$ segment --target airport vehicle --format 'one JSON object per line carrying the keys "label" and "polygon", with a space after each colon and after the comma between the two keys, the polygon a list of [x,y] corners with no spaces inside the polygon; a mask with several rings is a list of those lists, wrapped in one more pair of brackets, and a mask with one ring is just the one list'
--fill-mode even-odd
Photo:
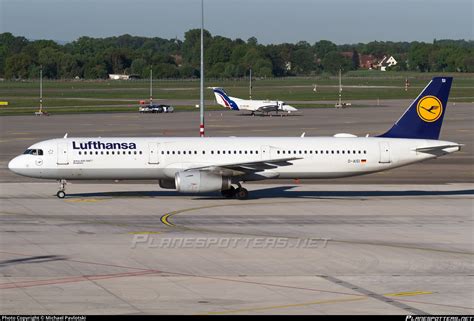
{"label": "airport vehicle", "polygon": [[174,112],[174,107],[173,107],[169,105],[164,105],[162,104],[158,105],[152,104],[154,105],[148,105],[140,106],[139,108],[139,112],[142,113],[170,113]]}
{"label": "airport vehicle", "polygon": [[256,111],[264,114],[269,114],[270,112],[274,112],[278,114],[280,112],[287,113],[296,112],[297,110],[296,108],[289,105],[282,101],[256,100],[246,100],[229,96],[227,94],[223,88],[215,87],[211,87],[215,95],[216,100],[218,104],[227,108],[234,110],[243,110],[250,111],[251,115],[255,115]]}
{"label": "airport vehicle", "polygon": [[161,137],[77,137],[46,140],[32,145],[24,153],[11,160],[8,165],[9,169],[18,174],[30,177],[59,180],[60,186],[57,197],[65,198],[65,184],[67,179],[88,179],[92,180],[109,179],[144,179],[157,180],[162,188],[175,189],[179,192],[196,193],[220,191],[224,197],[248,198],[248,191],[242,187],[242,182],[278,178],[338,178],[373,173],[424,161],[461,150],[462,144],[438,140],[446,109],[452,78],[448,77],[434,77],[401,117],[386,133],[375,137],[358,137],[348,134],[337,134],[332,137],[259,137],[209,137],[205,138]]}

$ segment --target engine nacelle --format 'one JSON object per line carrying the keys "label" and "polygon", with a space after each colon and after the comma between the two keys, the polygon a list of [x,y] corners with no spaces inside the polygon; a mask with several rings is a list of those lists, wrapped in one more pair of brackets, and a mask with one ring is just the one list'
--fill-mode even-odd
{"label": "engine nacelle", "polygon": [[170,179],[168,180],[160,179],[159,182],[159,186],[164,189],[176,189],[176,187],[175,180]]}
{"label": "engine nacelle", "polygon": [[227,177],[206,172],[194,170],[195,171],[183,171],[176,173],[175,178],[175,183],[177,192],[193,193],[197,193],[217,191],[227,190],[231,188],[231,179]]}

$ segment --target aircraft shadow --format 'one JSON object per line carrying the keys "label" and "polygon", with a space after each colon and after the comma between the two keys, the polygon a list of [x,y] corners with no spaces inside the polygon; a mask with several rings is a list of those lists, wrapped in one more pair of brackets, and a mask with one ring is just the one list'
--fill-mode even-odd
{"label": "aircraft shadow", "polygon": [[[390,191],[380,191],[376,190],[364,191],[308,191],[292,190],[295,186],[279,186],[254,190],[249,191],[249,199],[293,198],[318,199],[342,198],[346,199],[370,197],[392,197],[415,196],[445,196],[468,195],[474,195],[474,189],[457,190],[447,191],[413,190],[405,190],[405,189]],[[175,197],[190,196],[197,200],[223,199],[220,193],[205,193],[201,194],[179,193],[173,190],[167,191],[126,191],[104,192],[85,193],[67,194],[67,198],[107,197]]]}
{"label": "aircraft shadow", "polygon": [[68,260],[65,257],[56,255],[49,255],[45,256],[34,256],[8,260],[0,261],[0,268],[12,265],[23,264],[42,263],[55,261]]}

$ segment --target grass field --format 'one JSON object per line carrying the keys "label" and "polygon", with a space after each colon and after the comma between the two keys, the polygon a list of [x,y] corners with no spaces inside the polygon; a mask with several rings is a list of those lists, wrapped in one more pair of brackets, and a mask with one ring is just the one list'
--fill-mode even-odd
{"label": "grass field", "polygon": [[[139,100],[147,99],[149,95],[149,84],[147,80],[121,81],[100,80],[96,81],[78,81],[68,80],[52,81],[44,80],[43,85],[44,106],[51,112],[58,113],[81,112],[110,112],[125,111],[136,112]],[[348,72],[343,78],[343,98],[347,101],[367,99],[393,99],[414,98],[433,76],[440,74],[367,71]],[[254,79],[252,99],[265,99],[293,101],[295,105],[301,108],[333,106],[326,101],[336,101],[338,97],[338,77],[296,77],[288,78]],[[38,79],[30,81],[0,81],[0,101],[9,101],[9,107],[0,107],[0,115],[29,114],[35,111],[38,105],[39,87]],[[168,100],[173,100],[178,110],[194,111],[199,99],[199,79],[191,80],[154,80],[154,98],[164,103]],[[459,74],[444,74],[454,76],[453,86],[450,97],[450,101],[467,102],[474,101],[474,74],[457,73]],[[206,87],[217,86],[225,88],[230,95],[244,98],[248,97],[248,79],[238,79],[236,80],[207,80]],[[206,100],[215,101],[211,90],[205,89]],[[406,77],[410,81],[409,91],[404,89]],[[213,103],[206,107],[211,110],[220,108]],[[311,104],[305,103],[309,101],[323,101]],[[317,84],[317,92],[312,91]],[[357,102],[352,104],[357,107]]]}

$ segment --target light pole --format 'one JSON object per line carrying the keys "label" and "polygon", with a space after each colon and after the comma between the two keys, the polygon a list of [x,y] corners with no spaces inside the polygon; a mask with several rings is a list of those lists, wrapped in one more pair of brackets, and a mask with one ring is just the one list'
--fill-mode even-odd
{"label": "light pole", "polygon": [[200,137],[204,137],[205,135],[204,118],[204,58],[204,35],[203,37],[204,29],[204,0],[201,0],[201,30],[200,41],[201,39],[200,48]]}
{"label": "light pole", "polygon": [[40,91],[39,108],[39,114],[42,114],[43,105],[43,101],[42,86],[42,78],[43,68],[41,64],[40,69]]}
{"label": "light pole", "polygon": [[154,105],[153,104],[153,97],[152,99],[153,91],[152,83],[153,81],[153,76],[152,65],[150,68],[150,106]]}
{"label": "light pole", "polygon": [[249,98],[251,101],[252,97],[252,69],[250,66],[249,79]]}

